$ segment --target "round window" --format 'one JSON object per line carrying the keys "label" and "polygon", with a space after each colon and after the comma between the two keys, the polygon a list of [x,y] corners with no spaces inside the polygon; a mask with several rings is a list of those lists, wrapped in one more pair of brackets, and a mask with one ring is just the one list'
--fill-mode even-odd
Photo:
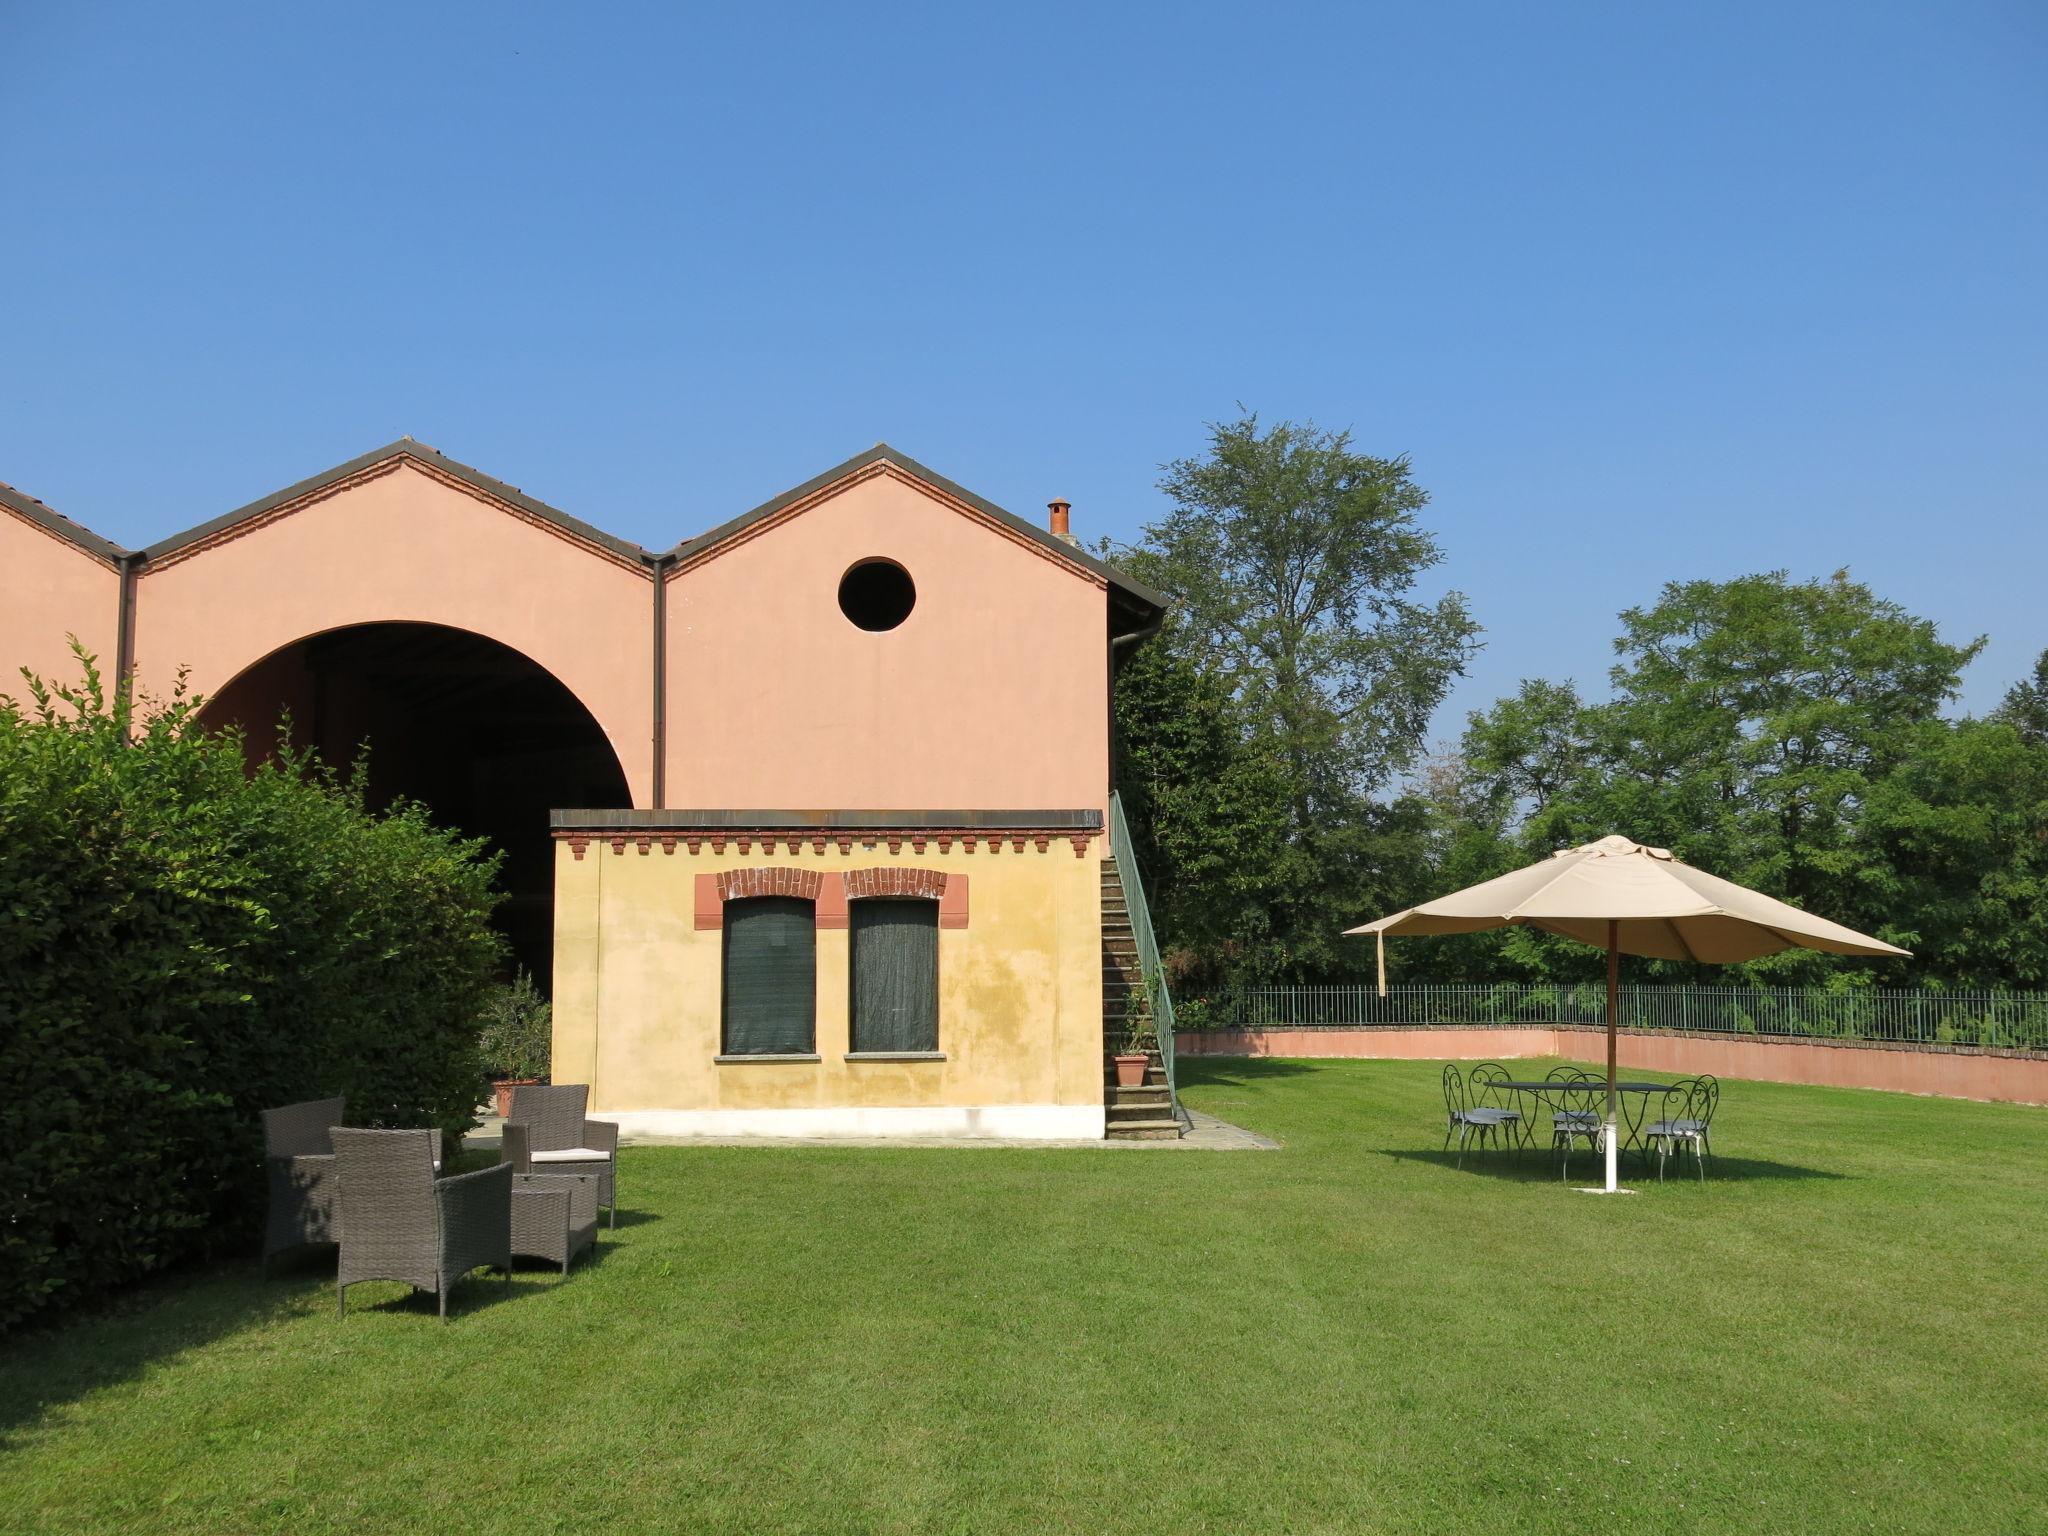
{"label": "round window", "polygon": [[857,563],[842,576],[838,594],[839,605],[848,620],[863,630],[878,632],[890,630],[900,625],[910,614],[916,601],[915,588],[909,573],[893,561],[877,558]]}

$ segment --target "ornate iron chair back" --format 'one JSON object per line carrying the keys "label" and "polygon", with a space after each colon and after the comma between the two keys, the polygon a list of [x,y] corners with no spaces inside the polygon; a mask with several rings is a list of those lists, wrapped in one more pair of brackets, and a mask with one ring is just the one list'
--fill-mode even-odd
{"label": "ornate iron chair back", "polygon": [[1717,1078],[1711,1075],[1703,1075],[1693,1080],[1693,1092],[1685,1113],[1686,1120],[1694,1125],[1703,1136],[1709,1132],[1718,1107],[1720,1092]]}
{"label": "ornate iron chair back", "polygon": [[1470,1105],[1465,1081],[1456,1064],[1447,1064],[1444,1068],[1441,1077],[1447,1115],[1447,1123],[1454,1128],[1469,1111]]}
{"label": "ornate iron chair back", "polygon": [[1498,1085],[1511,1079],[1511,1075],[1504,1066],[1495,1062],[1482,1062],[1469,1069],[1469,1080],[1479,1107],[1499,1109],[1509,1109],[1518,1107],[1512,1100],[1516,1095]]}

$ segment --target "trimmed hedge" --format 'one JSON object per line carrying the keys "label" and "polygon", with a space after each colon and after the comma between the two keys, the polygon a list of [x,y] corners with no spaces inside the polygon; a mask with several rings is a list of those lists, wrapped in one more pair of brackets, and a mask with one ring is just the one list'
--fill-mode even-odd
{"label": "trimmed hedge", "polygon": [[31,678],[28,702],[0,699],[0,1190],[0,1331],[218,1245],[253,1243],[264,1201],[259,1110],[343,1092],[352,1123],[467,1128],[480,1092],[479,1018],[503,952],[490,923],[498,858],[405,804],[379,815],[366,808],[361,786],[291,753],[250,773],[239,738],[199,730],[192,698],[132,714],[125,693],[108,700],[90,657],[81,687],[50,689]]}

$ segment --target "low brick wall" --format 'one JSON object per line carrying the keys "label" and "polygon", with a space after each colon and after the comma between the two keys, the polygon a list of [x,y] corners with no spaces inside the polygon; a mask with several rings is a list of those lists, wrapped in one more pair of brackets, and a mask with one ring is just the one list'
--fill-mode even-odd
{"label": "low brick wall", "polygon": [[1462,1028],[1419,1025],[1415,1026],[1324,1026],[1175,1032],[1176,1054],[1253,1057],[1343,1057],[1434,1060],[1461,1059],[1479,1060],[1558,1055],[1557,1030],[1548,1026],[1489,1026]]}
{"label": "low brick wall", "polygon": [[[1979,1100],[2048,1104],[2048,1053],[1989,1050],[1960,1046],[1858,1042],[1697,1032],[1624,1030],[1617,1039],[1617,1057],[1623,1066],[1676,1074],[1706,1073],[1735,1079],[1880,1089]],[[1307,1027],[1187,1032],[1175,1035],[1177,1055],[1469,1060],[1548,1056],[1591,1062],[1605,1061],[1605,1032],[1594,1028],[1508,1025],[1461,1027],[1419,1025]]]}

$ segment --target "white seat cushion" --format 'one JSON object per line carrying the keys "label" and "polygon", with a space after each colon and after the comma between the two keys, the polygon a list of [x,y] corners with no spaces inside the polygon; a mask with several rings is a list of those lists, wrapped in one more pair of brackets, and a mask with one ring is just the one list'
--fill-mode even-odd
{"label": "white seat cushion", "polygon": [[602,1150],[586,1148],[574,1148],[563,1150],[539,1151],[531,1152],[531,1161],[537,1162],[608,1161],[611,1154]]}

